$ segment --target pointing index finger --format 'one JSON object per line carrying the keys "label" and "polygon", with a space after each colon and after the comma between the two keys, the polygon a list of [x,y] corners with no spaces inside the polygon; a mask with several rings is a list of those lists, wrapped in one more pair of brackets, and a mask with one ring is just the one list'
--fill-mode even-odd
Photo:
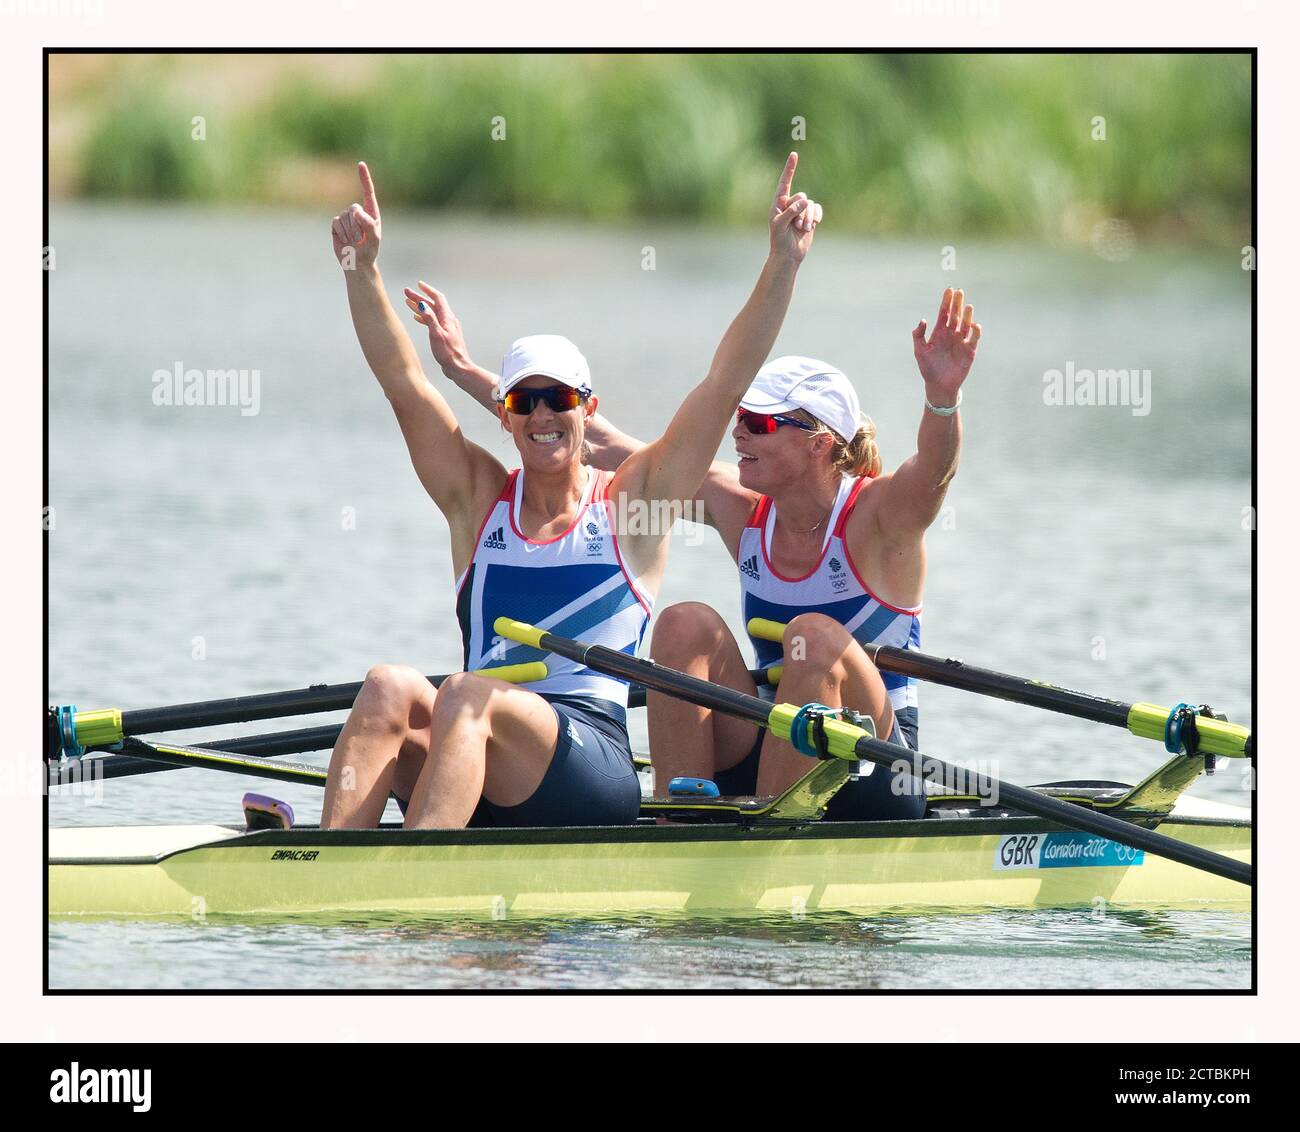
{"label": "pointing index finger", "polygon": [[789,197],[798,161],[798,153],[792,151],[788,157],[778,182],[777,197]]}
{"label": "pointing index finger", "polygon": [[363,193],[363,206],[368,215],[376,219],[379,215],[379,207],[372,177],[366,163],[363,161],[358,163],[358,171]]}

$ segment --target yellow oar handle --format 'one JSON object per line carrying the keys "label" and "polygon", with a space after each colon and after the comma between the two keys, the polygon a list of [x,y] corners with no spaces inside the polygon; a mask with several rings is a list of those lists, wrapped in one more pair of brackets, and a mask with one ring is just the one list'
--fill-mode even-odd
{"label": "yellow oar handle", "polygon": [[778,643],[782,643],[786,626],[785,624],[771,620],[760,618],[751,618],[747,624],[747,632],[754,638]]}
{"label": "yellow oar handle", "polygon": [[504,638],[536,648],[541,648],[541,638],[545,631],[527,623],[503,616],[496,619],[493,626],[495,633]]}
{"label": "yellow oar handle", "polygon": [[[1251,735],[1251,730],[1242,725],[1198,715],[1195,721],[1199,751],[1227,757],[1243,757],[1247,755],[1246,744]],[[1136,736],[1164,743],[1166,726],[1170,713],[1169,708],[1147,703],[1138,703],[1131,706],[1128,718],[1128,730]]]}
{"label": "yellow oar handle", "polygon": [[472,670],[474,674],[493,678],[516,684],[524,684],[544,680],[548,674],[547,664],[543,661],[483,668]]}
{"label": "yellow oar handle", "polygon": [[[747,630],[750,636],[758,639],[782,643],[786,624],[762,618],[751,618],[747,623]],[[783,673],[783,666],[777,665],[765,670],[767,683],[773,687],[780,683]]]}
{"label": "yellow oar handle", "polygon": [[122,711],[114,708],[77,712],[75,716],[75,731],[77,742],[86,747],[115,744],[123,739],[122,722]]}
{"label": "yellow oar handle", "polygon": [[[786,624],[762,618],[751,618],[747,623],[747,631],[752,638],[782,643]],[[763,670],[763,674],[766,678],[766,683],[772,686],[778,686],[783,676],[783,665],[775,665]]]}

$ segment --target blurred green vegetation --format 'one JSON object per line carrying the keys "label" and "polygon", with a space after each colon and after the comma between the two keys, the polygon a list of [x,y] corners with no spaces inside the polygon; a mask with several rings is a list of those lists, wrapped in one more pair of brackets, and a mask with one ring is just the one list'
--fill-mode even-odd
{"label": "blurred green vegetation", "polygon": [[[752,221],[756,202],[766,200],[786,151],[799,149],[805,175],[799,180],[847,230],[948,235],[956,229],[1036,239],[1085,239],[1095,223],[1114,217],[1160,237],[1220,243],[1248,240],[1251,196],[1251,63],[1246,55],[788,55],[461,55],[376,57],[362,80],[341,81],[328,65],[275,67],[248,89],[217,97],[229,56],[141,57],[80,91],[84,126],[68,158],[67,192],[95,197],[229,201],[334,200],[340,172],[362,157],[375,169],[385,204],[604,219],[669,215],[717,222]],[[192,116],[208,118],[206,142],[191,141]],[[1094,117],[1105,118],[1106,141],[1092,140]],[[806,121],[806,139],[791,140],[794,118]],[[497,116],[505,120],[506,139],[490,137]]]}

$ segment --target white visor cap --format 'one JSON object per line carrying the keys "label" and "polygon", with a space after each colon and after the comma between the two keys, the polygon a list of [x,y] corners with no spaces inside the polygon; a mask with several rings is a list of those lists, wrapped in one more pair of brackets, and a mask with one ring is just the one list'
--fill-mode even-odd
{"label": "white visor cap", "polygon": [[827,363],[803,356],[785,356],[772,360],[760,370],[739,405],[744,409],[763,414],[780,414],[802,409],[827,426],[846,442],[851,441],[859,428],[860,404],[855,390],[845,374]]}
{"label": "white visor cap", "polygon": [[574,343],[564,336],[543,334],[526,336],[516,340],[504,357],[497,392],[497,399],[501,400],[512,387],[530,376],[547,376],[574,388],[590,388],[590,373],[587,361]]}

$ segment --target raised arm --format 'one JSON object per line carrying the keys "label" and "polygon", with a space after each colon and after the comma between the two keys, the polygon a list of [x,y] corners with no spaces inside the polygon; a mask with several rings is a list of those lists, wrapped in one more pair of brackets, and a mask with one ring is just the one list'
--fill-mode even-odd
{"label": "raised arm", "polygon": [[[460,322],[445,295],[427,283],[420,281],[417,289],[405,288],[405,301],[416,321],[427,329],[432,354],[445,376],[496,418],[497,412],[496,392],[498,375],[477,364],[470,355]],[[586,463],[601,470],[615,471],[628,456],[644,446],[644,442],[622,432],[600,413],[596,413],[585,425]]]}
{"label": "raised arm", "polygon": [[[467,346],[462,326],[444,293],[421,280],[417,289],[405,288],[405,300],[416,321],[428,330],[431,352],[446,378],[496,418],[497,375],[474,362]],[[736,541],[758,497],[739,486],[736,465],[716,460],[711,466],[695,497],[695,515],[705,524],[716,527],[730,548]],[[645,442],[623,432],[598,411],[585,425],[586,462],[599,470],[616,471],[629,456],[645,447]]]}
{"label": "raised arm", "polygon": [[610,494],[645,500],[689,500],[695,498],[740,400],[772,349],[789,305],[798,268],[810,248],[821,208],[802,194],[790,195],[798,155],[791,154],[780,177],[769,220],[770,252],[752,294],[721,340],[706,377],[691,391],[677,411],[663,436],[629,457],[616,473]]}
{"label": "raised arm", "polygon": [[925,386],[926,403],[918,433],[917,452],[903,462],[881,487],[885,488],[877,515],[880,528],[894,536],[916,537],[925,531],[939,514],[949,484],[956,472],[960,453],[962,425],[957,410],[961,388],[972,366],[981,334],[981,327],[974,323],[974,307],[965,305],[963,291],[949,288],[944,293],[934,328],[927,342],[925,319],[913,330],[914,352]]}
{"label": "raised arm", "polygon": [[373,181],[365,162],[358,165],[364,204],[356,204],[334,218],[331,228],[335,255],[344,270],[349,306],[357,338],[367,361],[391,405],[405,439],[411,461],[424,488],[449,521],[461,520],[474,508],[478,496],[491,489],[486,481],[505,476],[500,464],[484,450],[466,440],[449,405],[425,377],[417,352],[386,296],[377,261],[382,232],[382,223]]}

